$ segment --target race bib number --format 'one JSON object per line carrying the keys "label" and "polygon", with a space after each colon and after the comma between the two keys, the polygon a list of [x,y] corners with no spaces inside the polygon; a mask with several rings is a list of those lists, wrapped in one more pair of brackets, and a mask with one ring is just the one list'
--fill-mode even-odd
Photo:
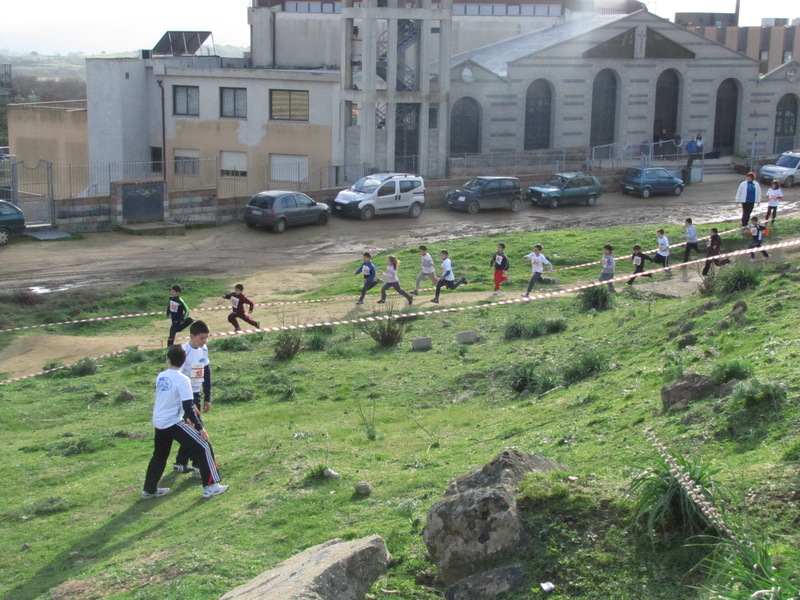
{"label": "race bib number", "polygon": [[231,296],[230,301],[231,299],[231,304],[233,309],[237,309],[239,305],[239,300],[237,297],[233,296]]}
{"label": "race bib number", "polygon": [[634,256],[633,262],[635,266],[640,266],[642,263],[642,258],[638,256],[636,256],[635,258]]}
{"label": "race bib number", "polygon": [[541,260],[537,259],[533,259],[532,262],[532,263],[534,267],[538,267],[542,264]]}
{"label": "race bib number", "polygon": [[169,311],[173,313],[177,313],[180,305],[176,302],[172,300],[170,300],[169,305]]}
{"label": "race bib number", "polygon": [[604,268],[608,267],[608,260],[604,258],[604,259],[601,260],[601,262]]}
{"label": "race bib number", "polygon": [[363,269],[362,267],[362,273],[364,276],[365,277],[369,277],[371,272],[369,268],[368,267],[364,267]]}
{"label": "race bib number", "polygon": [[503,261],[502,262],[502,257],[497,256],[496,258],[495,256],[495,261],[496,265],[500,266],[501,265]]}
{"label": "race bib number", "polygon": [[193,384],[196,383],[202,382],[204,378],[204,363],[192,363],[191,367],[191,371],[190,378]]}

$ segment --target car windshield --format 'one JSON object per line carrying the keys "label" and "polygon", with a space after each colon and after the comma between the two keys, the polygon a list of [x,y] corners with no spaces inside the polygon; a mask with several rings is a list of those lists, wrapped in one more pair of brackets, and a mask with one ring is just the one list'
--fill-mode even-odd
{"label": "car windshield", "polygon": [[552,175],[545,181],[543,185],[547,186],[551,186],[561,188],[567,182],[567,178],[559,175]]}
{"label": "car windshield", "polygon": [[469,181],[462,186],[463,189],[469,191],[478,189],[482,188],[485,184],[486,180],[481,178],[477,178]]}
{"label": "car windshield", "polygon": [[776,166],[793,169],[796,169],[800,163],[800,157],[788,155],[781,155],[777,160],[775,164]]}
{"label": "car windshield", "polygon": [[359,180],[350,188],[354,191],[362,193],[370,193],[376,190],[380,186],[383,181],[379,179],[372,177],[367,176]]}
{"label": "car windshield", "polygon": [[256,195],[250,199],[249,204],[251,206],[262,209],[271,209],[273,202],[274,198],[272,196]]}

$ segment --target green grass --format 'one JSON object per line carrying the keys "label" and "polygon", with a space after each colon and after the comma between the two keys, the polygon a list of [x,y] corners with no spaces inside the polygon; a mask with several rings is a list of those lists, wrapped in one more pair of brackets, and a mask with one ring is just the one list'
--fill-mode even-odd
{"label": "green grass", "polygon": [[[431,336],[434,348],[423,354],[412,352],[408,341],[387,349],[350,327],[332,328],[324,351],[303,350],[290,361],[274,359],[274,334],[237,336],[247,344],[211,347],[217,404],[204,416],[229,493],[202,502],[198,479],[167,474],[162,483],[175,491],[161,500],[137,501],[152,445],[152,382],[163,364],[163,350],[102,359],[93,375],[31,379],[0,387],[0,435],[5,453],[0,469],[3,486],[0,507],[5,552],[0,555],[0,600],[70,598],[198,600],[217,597],[303,549],[336,537],[352,539],[375,533],[385,538],[395,561],[373,588],[399,591],[398,598],[439,599],[444,590],[415,585],[415,573],[431,569],[416,522],[446,489],[448,481],[483,463],[508,446],[557,458],[568,472],[524,481],[519,493],[529,544],[517,553],[529,578],[512,600],[542,598],[537,584],[548,580],[558,584],[550,599],[584,598],[701,599],[702,574],[688,571],[706,552],[682,547],[670,538],[653,545],[625,492],[638,468],[652,460],[653,450],[641,432],[650,425],[672,451],[711,465],[726,492],[725,515],[779,541],[784,568],[800,573],[796,516],[798,409],[800,338],[795,316],[800,308],[800,275],[767,266],[757,288],[734,293],[718,306],[702,310],[705,298],[664,299],[618,294],[613,309],[593,314],[581,313],[569,298],[423,317],[411,322],[408,337]],[[692,403],[690,424],[681,424],[686,413],[660,414],[665,351],[678,352],[683,370],[711,375],[717,365],[750,364],[753,383],[733,398]],[[526,364],[570,385],[531,403],[511,387],[512,373]],[[505,339],[508,323],[533,321],[552,324],[549,333],[533,339]],[[600,233],[568,231],[541,234],[546,247],[568,248]],[[720,331],[715,326],[741,297],[748,302],[746,331],[735,325]],[[467,253],[468,242],[479,248],[470,260],[483,271],[496,237],[448,244]],[[668,332],[691,318],[698,344],[676,351]],[[480,341],[464,349],[456,342],[456,332],[477,329]],[[374,492],[364,499],[353,496],[356,482],[370,481]],[[338,480],[317,477],[327,465],[342,475]],[[123,387],[135,394],[133,402],[114,401]],[[342,276],[340,285],[352,291],[358,280]],[[528,273],[517,258],[516,273]],[[418,266],[410,250],[404,260]],[[581,254],[568,262],[596,258]]]}

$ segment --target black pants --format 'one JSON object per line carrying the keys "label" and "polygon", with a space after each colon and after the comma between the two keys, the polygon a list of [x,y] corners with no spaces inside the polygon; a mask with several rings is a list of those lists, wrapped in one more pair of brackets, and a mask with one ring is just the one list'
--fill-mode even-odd
{"label": "black pants", "polygon": [[[636,267],[632,277],[629,279],[626,285],[632,285],[634,281],[636,278],[637,274],[645,272],[644,271],[644,265],[640,265]],[[645,274],[640,276],[648,277],[652,278],[653,274]]]}
{"label": "black pants", "polygon": [[440,279],[436,286],[435,299],[438,300],[442,287],[446,287],[447,289],[452,290],[456,289],[458,286],[462,284],[463,280],[455,281],[451,281],[444,279]]}
{"label": "black pants", "polygon": [[665,256],[660,254],[655,254],[653,258],[654,263],[663,265],[664,267],[668,269],[669,267],[669,256]]}
{"label": "black pants", "polygon": [[742,227],[747,227],[749,223],[750,219],[755,203],[746,201],[742,203],[742,217],[741,221]]}
{"label": "black pants", "polygon": [[198,432],[191,426],[182,421],[166,429],[155,429],[154,446],[154,452],[147,469],[143,490],[148,493],[152,494],[156,492],[158,483],[164,471],[170,453],[173,440],[188,448],[192,459],[200,470],[204,486],[221,481],[210,444],[202,440]]}
{"label": "black pants", "polygon": [[765,219],[765,223],[770,220],[770,214],[772,217],[772,223],[773,225],[777,214],[777,206],[768,206],[767,211],[767,213]]}
{"label": "black pants", "polygon": [[699,248],[698,242],[687,242],[684,252],[683,262],[688,262],[691,250],[693,250],[699,254],[703,254],[702,253]]}
{"label": "black pants", "polygon": [[[762,241],[760,240],[753,240],[749,246],[747,247],[750,248],[757,248],[761,247]],[[770,256],[769,253],[764,250],[761,250],[761,253],[763,256],[768,258]],[[750,255],[751,259],[755,259],[755,253],[751,251]]]}
{"label": "black pants", "polygon": [[376,279],[371,282],[365,280],[361,290],[361,294],[359,300],[359,301],[363,301],[367,292],[378,284],[378,280]]}
{"label": "black pants", "polygon": [[[175,459],[175,464],[187,465],[191,457],[190,449],[181,444]],[[201,409],[201,395],[199,392],[194,394],[193,402],[199,414]],[[193,461],[193,466],[197,466]],[[212,450],[212,457],[213,455],[213,448]]]}
{"label": "black pants", "polygon": [[191,325],[196,319],[190,318],[183,319],[173,320],[170,328],[169,337],[167,341],[167,346],[172,346],[177,333],[182,331]]}

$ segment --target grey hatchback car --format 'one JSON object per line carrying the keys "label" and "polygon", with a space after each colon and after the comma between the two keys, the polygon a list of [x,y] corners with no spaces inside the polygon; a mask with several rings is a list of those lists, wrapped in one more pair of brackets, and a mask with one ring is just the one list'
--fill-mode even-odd
{"label": "grey hatchback car", "polygon": [[520,183],[518,178],[512,177],[504,177],[488,176],[474,178],[456,189],[446,193],[446,203],[448,208],[473,214],[482,209],[495,208],[504,208],[516,212],[522,207]]}
{"label": "grey hatchback car", "polygon": [[278,190],[261,191],[251,197],[245,209],[244,220],[248,227],[253,227],[260,225],[271,228],[274,233],[283,233],[288,226],[307,224],[327,225],[331,212],[330,206],[324,203],[315,201],[304,194],[298,192]]}
{"label": "grey hatchback car", "polygon": [[620,185],[622,194],[637,193],[643,198],[647,198],[653,193],[665,193],[678,196],[683,192],[684,186],[683,180],[673,177],[666,169],[659,167],[638,166],[627,168],[623,175]]}

